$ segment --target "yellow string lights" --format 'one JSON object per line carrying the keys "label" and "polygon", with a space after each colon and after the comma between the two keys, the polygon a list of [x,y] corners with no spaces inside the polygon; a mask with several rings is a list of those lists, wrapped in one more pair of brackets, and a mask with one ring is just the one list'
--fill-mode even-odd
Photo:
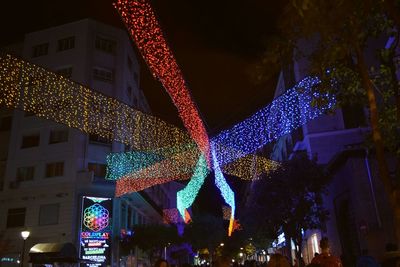
{"label": "yellow string lights", "polygon": [[155,151],[161,148],[174,146],[193,142],[186,132],[155,117],[134,109],[115,99],[104,95],[91,89],[26,61],[8,55],[0,54],[0,104],[10,108],[14,108],[33,113],[39,117],[55,121],[80,130],[85,133],[96,134],[104,138],[130,145],[134,150]]}
{"label": "yellow string lights", "polygon": [[[120,142],[131,145],[135,150],[149,151],[162,156],[165,160],[157,163],[157,166],[135,170],[124,178],[152,178],[160,177],[164,174],[169,177],[187,176],[191,175],[200,153],[192,139],[186,132],[155,117],[134,109],[115,99],[104,95],[78,83],[74,82],[36,65],[6,54],[0,54],[0,104],[10,108],[14,108],[33,113],[39,117],[55,121],[80,130],[85,133],[96,134],[109,140]],[[253,172],[248,170],[255,163],[245,158],[240,159],[221,168],[224,172],[237,176],[243,179],[254,179]],[[277,163],[262,157],[256,156],[255,161],[264,163],[264,173],[275,167]],[[225,147],[223,149],[230,153],[241,153]]]}

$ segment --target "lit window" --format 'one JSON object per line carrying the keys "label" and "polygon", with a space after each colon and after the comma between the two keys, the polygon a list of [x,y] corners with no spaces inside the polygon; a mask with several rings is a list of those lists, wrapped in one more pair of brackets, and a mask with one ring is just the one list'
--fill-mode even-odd
{"label": "lit window", "polygon": [[34,178],[35,167],[33,166],[29,166],[25,167],[19,167],[17,170],[16,178],[17,182],[28,181],[33,180]]}
{"label": "lit window", "polygon": [[67,142],[68,140],[68,130],[66,129],[64,130],[53,130],[50,132],[49,143],[49,144],[53,144]]}
{"label": "lit window", "polygon": [[39,217],[39,225],[51,225],[58,224],[59,216],[59,204],[45,204],[47,205],[42,205],[40,206]]}
{"label": "lit window", "polygon": [[64,162],[54,162],[52,163],[46,164],[46,178],[52,177],[63,176],[64,172]]}
{"label": "lit window", "polygon": [[32,47],[32,57],[36,57],[43,56],[48,54],[48,48],[49,44],[48,43],[44,43],[42,44],[36,45]]}
{"label": "lit window", "polygon": [[27,148],[39,146],[40,139],[40,135],[38,134],[30,134],[32,135],[27,135],[23,136],[22,141],[21,148]]}
{"label": "lit window", "polygon": [[70,37],[58,40],[57,52],[58,51],[62,51],[74,48],[75,46],[75,37],[73,36],[71,37]]}

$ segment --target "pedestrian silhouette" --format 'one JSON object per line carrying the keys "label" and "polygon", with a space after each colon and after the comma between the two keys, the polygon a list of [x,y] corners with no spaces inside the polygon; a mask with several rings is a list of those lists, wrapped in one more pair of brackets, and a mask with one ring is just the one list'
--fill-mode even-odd
{"label": "pedestrian silhouette", "polygon": [[313,266],[317,265],[323,267],[342,267],[342,265],[341,260],[337,257],[333,255],[331,255],[330,250],[330,246],[328,238],[325,237],[320,240],[320,242],[321,254],[318,255],[312,259],[311,264]]}

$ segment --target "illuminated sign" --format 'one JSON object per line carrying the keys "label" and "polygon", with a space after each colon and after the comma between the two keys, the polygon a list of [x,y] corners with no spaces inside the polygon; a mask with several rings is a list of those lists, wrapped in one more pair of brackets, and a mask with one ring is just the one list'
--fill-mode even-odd
{"label": "illuminated sign", "polygon": [[112,198],[104,198],[83,196],[82,200],[81,217],[80,240],[80,258],[92,262],[82,264],[80,266],[97,267],[111,264],[111,245],[112,237],[111,239],[112,229]]}
{"label": "illuminated sign", "polygon": [[2,257],[0,260],[0,262],[7,262],[14,263],[12,262],[19,263],[18,261],[19,260],[13,257]]}

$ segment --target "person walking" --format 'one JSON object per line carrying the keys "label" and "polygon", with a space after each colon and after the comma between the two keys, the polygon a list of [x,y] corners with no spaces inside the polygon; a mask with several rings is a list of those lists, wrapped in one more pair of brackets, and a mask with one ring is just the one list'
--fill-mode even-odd
{"label": "person walking", "polygon": [[330,251],[330,247],[328,238],[325,237],[320,240],[320,243],[321,253],[312,259],[311,264],[314,266],[319,265],[317,266],[324,267],[343,267],[341,260],[337,257],[333,255],[331,255]]}

